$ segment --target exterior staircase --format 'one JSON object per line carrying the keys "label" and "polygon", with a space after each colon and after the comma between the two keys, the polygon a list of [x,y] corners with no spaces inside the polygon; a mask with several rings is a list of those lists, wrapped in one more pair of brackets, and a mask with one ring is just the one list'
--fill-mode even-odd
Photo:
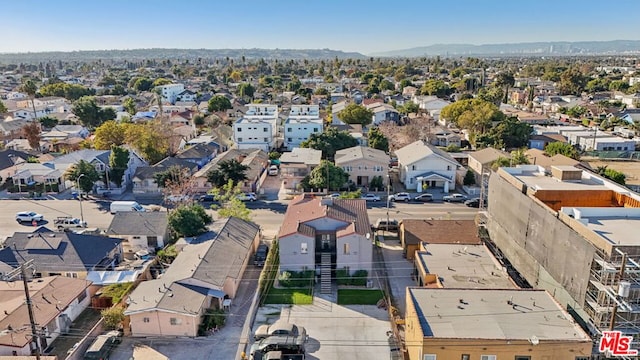
{"label": "exterior staircase", "polygon": [[332,254],[328,253],[321,254],[320,275],[320,283],[321,293],[326,294],[330,294],[332,291],[331,266],[331,255]]}

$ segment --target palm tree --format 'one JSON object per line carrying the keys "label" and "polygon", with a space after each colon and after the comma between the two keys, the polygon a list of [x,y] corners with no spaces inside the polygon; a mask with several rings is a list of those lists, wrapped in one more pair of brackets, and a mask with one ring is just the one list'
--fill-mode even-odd
{"label": "palm tree", "polygon": [[32,108],[34,112],[35,119],[36,121],[38,120],[34,100],[38,89],[35,83],[30,79],[29,78],[22,86],[21,90],[30,96],[32,104]]}

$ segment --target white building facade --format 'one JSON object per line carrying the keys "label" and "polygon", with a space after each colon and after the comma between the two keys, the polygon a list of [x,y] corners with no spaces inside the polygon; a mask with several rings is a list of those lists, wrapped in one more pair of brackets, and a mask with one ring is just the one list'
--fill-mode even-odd
{"label": "white building facade", "polygon": [[175,103],[178,97],[185,89],[184,84],[168,84],[166,85],[159,86],[163,101],[170,102],[171,104]]}
{"label": "white building facade", "polygon": [[323,133],[323,120],[320,118],[318,105],[292,105],[290,114],[284,125],[284,143],[288,150],[299,147],[301,143],[309,138],[314,133]]}

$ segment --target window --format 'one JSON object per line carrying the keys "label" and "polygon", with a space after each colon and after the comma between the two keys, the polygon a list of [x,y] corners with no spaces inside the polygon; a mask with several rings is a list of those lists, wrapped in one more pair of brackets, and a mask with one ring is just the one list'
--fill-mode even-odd
{"label": "window", "polygon": [[173,325],[181,325],[182,321],[182,319],[178,318],[170,318],[170,324]]}
{"label": "window", "polygon": [[79,294],[77,298],[78,302],[79,303],[83,301],[87,296],[87,291],[85,291],[87,290],[83,291]]}
{"label": "window", "polygon": [[424,360],[436,360],[436,355],[434,354],[424,354],[423,359]]}
{"label": "window", "polygon": [[268,132],[268,128],[266,127],[264,127],[263,130],[263,132]]}
{"label": "window", "polygon": [[240,127],[238,127],[237,130],[238,132],[242,132],[242,128]]}
{"label": "window", "polygon": [[238,142],[242,142],[244,140],[242,138],[238,138]]}
{"label": "window", "polygon": [[268,138],[264,138],[264,142],[268,142]]}
{"label": "window", "polygon": [[451,166],[448,165],[447,168],[448,172],[449,171],[451,170]]}
{"label": "window", "polygon": [[300,253],[303,254],[307,254],[308,252],[308,247],[306,242],[302,243],[301,244],[301,248]]}
{"label": "window", "polygon": [[416,166],[414,165],[412,165],[412,170],[416,170]]}
{"label": "window", "polygon": [[497,356],[495,355],[481,355],[481,356],[480,360],[497,360]]}
{"label": "window", "polygon": [[65,275],[66,277],[73,278],[78,278],[78,274],[73,272],[66,272]]}
{"label": "window", "polygon": [[349,243],[345,243],[343,247],[343,251],[344,255],[349,255],[350,253],[350,245]]}
{"label": "window", "polygon": [[288,142],[292,142],[292,138],[288,138],[287,140]]}
{"label": "window", "polygon": [[461,360],[470,360],[470,355],[468,354],[462,354],[461,356]]}
{"label": "window", "polygon": [[292,128],[290,126],[287,130],[287,132],[292,132]]}
{"label": "window", "polygon": [[516,355],[514,360],[531,360],[531,356],[528,356]]}
{"label": "window", "polygon": [[143,320],[144,323],[148,323],[150,322],[150,318],[148,317],[144,317]]}
{"label": "window", "polygon": [[313,132],[315,133],[318,132],[318,128],[313,128]]}

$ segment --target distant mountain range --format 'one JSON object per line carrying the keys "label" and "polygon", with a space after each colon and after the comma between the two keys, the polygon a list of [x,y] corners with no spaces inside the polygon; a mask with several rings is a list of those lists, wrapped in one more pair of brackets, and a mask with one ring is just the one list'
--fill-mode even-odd
{"label": "distant mountain range", "polygon": [[23,63],[33,63],[51,61],[68,61],[125,60],[137,61],[149,59],[171,59],[188,60],[224,58],[228,57],[238,59],[243,56],[247,59],[324,59],[367,58],[362,54],[355,52],[346,52],[328,49],[207,49],[173,49],[154,48],[150,49],[112,50],[94,50],[63,52],[4,53],[0,53],[0,63],[10,64]]}
{"label": "distant mountain range", "polygon": [[592,55],[640,54],[640,40],[614,40],[611,41],[554,42],[511,43],[474,45],[470,44],[437,44],[428,46],[370,54],[370,56],[391,57],[450,56],[569,56]]}

